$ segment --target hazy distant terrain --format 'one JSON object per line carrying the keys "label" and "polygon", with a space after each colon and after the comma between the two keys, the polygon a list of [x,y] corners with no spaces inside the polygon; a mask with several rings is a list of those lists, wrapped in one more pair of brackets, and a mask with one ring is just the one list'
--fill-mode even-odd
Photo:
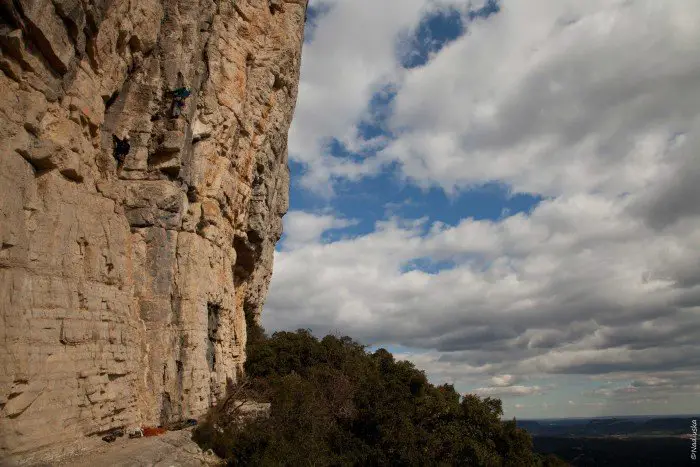
{"label": "hazy distant terrain", "polygon": [[526,429],[532,434],[535,450],[540,453],[552,453],[576,466],[683,466],[697,465],[690,458],[691,442],[689,438],[691,421],[698,416],[670,416],[668,417],[616,417],[587,419],[527,420],[518,421],[518,426]]}

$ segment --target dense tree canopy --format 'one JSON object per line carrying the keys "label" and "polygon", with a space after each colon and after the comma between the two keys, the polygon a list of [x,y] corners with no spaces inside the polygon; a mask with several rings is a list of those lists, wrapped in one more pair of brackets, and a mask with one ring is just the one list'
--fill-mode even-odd
{"label": "dense tree canopy", "polygon": [[542,459],[533,453],[530,435],[515,426],[515,421],[502,421],[501,400],[468,395],[463,397],[450,385],[435,386],[429,383],[424,373],[406,361],[396,361],[391,353],[383,349],[371,353],[348,337],[327,336],[320,340],[306,330],[274,333],[269,339],[258,329],[250,329],[245,384],[234,389],[237,398],[271,402],[271,416],[243,424],[230,422],[231,415],[220,408],[214,410],[195,432],[195,438],[204,448],[211,448],[231,465],[283,465],[442,466],[454,465],[475,466],[523,466],[556,465],[556,459]]}

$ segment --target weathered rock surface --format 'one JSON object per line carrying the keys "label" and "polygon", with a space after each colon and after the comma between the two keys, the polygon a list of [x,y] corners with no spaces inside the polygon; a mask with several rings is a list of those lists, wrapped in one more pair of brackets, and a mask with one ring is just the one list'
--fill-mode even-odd
{"label": "weathered rock surface", "polygon": [[182,467],[205,466],[220,466],[224,462],[212,452],[203,452],[191,438],[191,429],[168,432],[160,436],[132,439],[125,437],[117,438],[115,442],[108,444],[104,442],[87,453],[82,453],[51,461],[51,465],[59,467],[93,467],[98,466],[121,467]]}
{"label": "weathered rock surface", "polygon": [[[306,0],[117,0],[0,0],[0,369],[0,457],[27,460],[70,447],[72,443],[116,428],[159,424],[200,415],[223,393],[228,380],[237,381],[244,361],[245,319],[258,316],[271,274],[274,245],[281,235],[281,218],[288,206],[287,134],[296,98]],[[192,91],[178,110],[171,92],[179,87]],[[128,152],[115,151],[115,138],[128,141]]]}

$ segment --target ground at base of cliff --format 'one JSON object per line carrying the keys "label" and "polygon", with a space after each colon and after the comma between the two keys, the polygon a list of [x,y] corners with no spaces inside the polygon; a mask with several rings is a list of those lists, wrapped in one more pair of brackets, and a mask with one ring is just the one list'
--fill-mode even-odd
{"label": "ground at base of cliff", "polygon": [[86,451],[76,455],[64,458],[50,464],[36,464],[42,467],[54,466],[59,467],[92,467],[96,466],[131,467],[210,466],[221,465],[222,460],[212,453],[205,453],[191,438],[191,428],[177,431],[170,431],[160,436],[131,439],[125,437],[119,438],[112,443],[107,443],[93,450]]}

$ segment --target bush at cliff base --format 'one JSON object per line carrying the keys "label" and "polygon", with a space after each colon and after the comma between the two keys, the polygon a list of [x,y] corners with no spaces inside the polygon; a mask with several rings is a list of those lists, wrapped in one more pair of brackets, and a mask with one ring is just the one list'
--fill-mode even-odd
{"label": "bush at cliff base", "polygon": [[[326,466],[551,466],[566,464],[553,457],[544,458],[532,452],[532,440],[527,432],[516,427],[515,421],[501,421],[502,405],[498,399],[459,395],[451,385],[434,386],[428,382],[425,374],[406,361],[397,361],[384,349],[371,353],[348,337],[327,336],[319,341],[306,330],[275,333],[268,339],[258,330],[250,329],[245,383],[231,390],[226,404],[218,404],[194,433],[194,439],[205,449],[211,449],[230,465],[297,466],[307,465]],[[231,410],[233,400],[242,402],[246,400],[267,401],[271,403],[270,416],[244,420]]]}

